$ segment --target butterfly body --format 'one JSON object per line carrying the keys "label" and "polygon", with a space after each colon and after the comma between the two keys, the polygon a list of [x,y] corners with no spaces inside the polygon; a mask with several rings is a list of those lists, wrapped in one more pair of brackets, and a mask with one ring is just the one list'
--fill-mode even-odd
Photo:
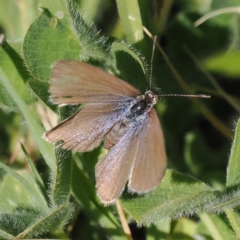
{"label": "butterfly body", "polygon": [[127,116],[128,119],[134,119],[138,117],[139,116],[143,115],[145,113],[149,112],[152,108],[157,102],[158,96],[151,90],[149,90],[145,92],[145,95],[138,96],[136,99],[136,103],[134,104],[130,110],[130,114],[128,115]]}
{"label": "butterfly body", "polygon": [[143,95],[135,88],[129,84],[107,73],[100,69],[85,63],[76,61],[67,60],[58,62],[53,69],[52,77],[50,81],[50,90],[52,101],[57,104],[83,104],[83,108],[72,116],[61,123],[46,133],[44,137],[50,142],[57,142],[61,140],[59,147],[82,152],[91,151],[104,141],[104,147],[110,151],[97,163],[95,171],[96,175],[96,185],[98,196],[104,204],[112,204],[121,194],[128,180],[128,190],[140,194],[148,192],[158,186],[163,177],[166,167],[166,156],[163,136],[159,120],[156,112],[153,106],[158,102],[158,96],[154,91],[150,90],[146,91]]}

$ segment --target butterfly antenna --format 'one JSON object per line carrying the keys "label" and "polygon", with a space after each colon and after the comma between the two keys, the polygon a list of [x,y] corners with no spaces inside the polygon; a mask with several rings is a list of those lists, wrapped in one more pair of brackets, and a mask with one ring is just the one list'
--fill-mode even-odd
{"label": "butterfly antenna", "polygon": [[208,98],[212,97],[210,95],[198,94],[162,94],[157,96],[162,97],[182,97],[197,98]]}
{"label": "butterfly antenna", "polygon": [[[181,97],[198,98],[208,98],[212,97],[210,95],[200,94],[162,94],[157,96],[162,97]],[[149,86],[151,90],[152,84],[152,80],[153,66],[153,62],[155,50],[156,46],[157,36],[154,36],[153,40],[153,44],[152,53],[150,64],[150,77]]]}
{"label": "butterfly antenna", "polygon": [[151,89],[152,85],[152,79],[153,65],[153,61],[155,50],[157,38],[157,36],[154,36],[153,42],[153,46],[151,59],[150,64],[150,78],[149,85],[149,89]]}

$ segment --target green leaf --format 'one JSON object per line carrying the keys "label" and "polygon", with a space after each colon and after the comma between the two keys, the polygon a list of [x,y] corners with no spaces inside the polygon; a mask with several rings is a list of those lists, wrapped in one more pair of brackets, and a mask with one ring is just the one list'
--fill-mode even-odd
{"label": "green leaf", "polygon": [[236,188],[236,190],[230,189],[229,189],[226,191],[220,192],[216,192],[215,195],[215,200],[214,198],[209,201],[206,202],[203,210],[209,213],[216,213],[218,214],[230,209],[233,209],[239,206],[240,202],[240,190]]}
{"label": "green leaf", "polygon": [[33,222],[22,232],[16,236],[17,239],[26,238],[35,238],[43,234],[44,233],[52,232],[53,233],[58,229],[62,229],[63,226],[66,225],[67,221],[72,217],[74,210],[73,206],[69,204],[66,204],[52,209],[46,213],[41,215],[36,218],[34,222]]}
{"label": "green leaf", "polygon": [[225,211],[225,213],[228,219],[228,221],[234,232],[235,232],[236,238],[239,238],[240,236],[240,228],[239,224],[240,218],[240,214],[238,212],[234,212],[233,209],[229,209]]}
{"label": "green leaf", "polygon": [[208,59],[204,62],[204,66],[210,71],[228,76],[230,77],[237,78],[240,76],[240,70],[238,64],[235,64],[239,62],[240,62],[240,51],[238,50],[234,51],[228,52],[227,53],[223,53]]}
{"label": "green leaf", "polygon": [[228,151],[229,146],[225,146],[220,149],[212,150],[206,143],[203,138],[201,133],[198,131],[193,131],[187,133],[185,137],[184,158],[185,162],[189,169],[191,174],[205,182],[206,182],[215,189],[220,190],[225,190],[225,185],[226,173],[220,169],[216,168],[216,166],[223,166],[225,169],[226,161],[226,154],[229,150]]}
{"label": "green leaf", "polygon": [[67,7],[66,6],[68,2],[68,0],[53,1],[43,0],[38,0],[39,4],[39,8],[40,7],[43,9],[47,9],[51,14],[51,15],[55,17],[55,18],[62,19],[63,23],[67,25],[69,25],[68,18],[65,17],[68,15]]}
{"label": "green leaf", "polygon": [[124,42],[117,42],[117,41],[112,43],[111,48],[111,53],[114,58],[114,62],[112,63],[117,72],[117,73],[121,79],[130,83],[133,85],[137,85],[137,86],[140,90],[144,91],[146,90],[146,86],[149,84],[148,79],[148,70],[147,65],[144,59],[133,47],[129,45]]}
{"label": "green leaf", "polygon": [[97,203],[96,195],[94,186],[92,185],[90,181],[85,174],[81,168],[74,162],[73,165],[72,185],[72,189],[73,193],[76,197],[76,198],[79,203],[79,204],[83,204],[85,207],[88,206],[89,202],[91,201],[95,203]]}
{"label": "green leaf", "polygon": [[57,107],[57,106],[50,101],[49,94],[49,83],[45,81],[40,81],[36,79],[32,78],[31,77],[28,81],[28,84],[29,86],[32,90],[35,95],[36,96],[41,100],[50,108],[54,111],[56,111]]}
{"label": "green leaf", "polygon": [[8,93],[14,101],[23,115],[28,125],[33,137],[45,160],[48,165],[51,169],[53,172],[56,168],[54,159],[55,159],[52,145],[43,140],[41,137],[44,132],[43,128],[41,126],[37,120],[36,120],[31,112],[25,103],[18,94],[17,89],[14,89],[9,80],[2,69],[0,67],[0,80]]}
{"label": "green leaf", "polygon": [[225,221],[223,221],[219,216],[215,215],[210,216],[209,214],[205,213],[201,213],[199,216],[201,220],[205,225],[209,232],[213,240],[223,240],[228,239],[230,240],[235,238],[232,231]]}
{"label": "green leaf", "polygon": [[137,0],[130,0],[132,1],[124,0],[118,0],[116,1],[118,8],[118,10],[121,21],[126,38],[129,43],[135,43],[141,41],[144,37],[143,33],[143,29],[140,11],[139,7],[138,2]]}
{"label": "green leaf", "polygon": [[26,209],[28,208],[22,209],[20,208],[13,211],[15,212],[12,213],[1,213],[0,216],[0,228],[7,232],[7,233],[11,234],[15,236],[19,233],[25,230],[29,224],[37,218],[38,214],[32,210]]}
{"label": "green leaf", "polygon": [[29,156],[26,150],[22,144],[21,145],[22,151],[23,151],[26,158],[27,163],[33,174],[35,182],[36,182],[39,189],[42,193],[44,196],[45,192],[45,187],[43,181],[36,168],[35,165],[34,165],[32,160]]}
{"label": "green leaf", "polygon": [[[0,45],[0,65],[1,67],[7,75],[9,80],[14,88],[18,89],[18,93],[23,100],[27,103],[29,103],[33,101],[25,84],[24,81],[26,81],[28,74],[24,68],[21,66],[23,66],[23,62],[21,58],[17,52],[6,42],[5,41],[1,47]],[[4,104],[0,107],[8,108],[6,109],[17,111],[18,109],[16,105],[11,96],[3,85],[3,84],[0,80],[0,100],[1,104]]]}
{"label": "green leaf", "polygon": [[196,180],[188,176],[178,173],[174,171],[167,170],[167,171],[162,182],[157,189],[153,191],[146,195],[138,196],[137,195],[124,197],[121,201],[124,209],[140,224],[149,225],[158,221],[170,218],[177,218],[183,215],[188,215],[202,211],[206,203],[214,199],[215,199],[214,191],[208,186],[202,182]]}
{"label": "green leaf", "polygon": [[111,65],[111,58],[109,54],[109,46],[105,43],[107,42],[107,38],[103,36],[100,35],[100,32],[92,22],[88,22],[81,16],[77,10],[77,6],[74,1],[70,0],[68,5],[74,34],[78,39],[79,44],[82,46],[81,59],[81,60],[88,61],[89,57],[93,60],[97,61],[100,65],[104,66],[105,65],[101,63],[104,63],[110,65]]}
{"label": "green leaf", "polygon": [[[100,62],[109,61],[110,63],[110,56],[107,51],[107,47],[105,46],[106,38],[100,36],[99,32],[93,24],[86,24],[74,7],[74,4],[71,0],[68,4],[70,15],[63,10],[61,5],[48,3],[51,5],[51,14],[46,8],[30,27],[25,37],[23,47],[23,56],[27,67],[32,77],[29,81],[29,85],[37,96],[52,109],[57,109],[49,101],[48,83],[47,82],[50,78],[53,65],[59,60],[66,59],[83,60],[87,61],[90,57]],[[43,1],[43,6],[48,5],[47,1]],[[60,11],[62,14],[58,15]]]}
{"label": "green leaf", "polygon": [[132,58],[136,60],[138,64],[141,68],[141,72],[144,74],[146,74],[147,70],[147,66],[145,61],[143,57],[138,53],[136,49],[135,49],[130,45],[126,44],[128,43],[120,42],[116,42],[118,41],[114,42],[113,42],[111,46],[111,54],[114,55],[116,59],[116,63],[114,64],[118,63],[118,59],[117,56],[119,53],[120,52],[125,52],[131,56]]}
{"label": "green leaf", "polygon": [[176,3],[182,8],[186,11],[190,12],[199,13],[203,13],[201,14],[208,12],[210,9],[211,11],[211,2],[207,1],[209,0],[197,1],[190,1],[180,0]]}
{"label": "green leaf", "polygon": [[176,223],[172,231],[172,235],[173,239],[191,239],[191,237],[195,235],[197,227],[197,223],[189,219],[185,218],[180,218]]}
{"label": "green leaf", "polygon": [[162,240],[166,240],[168,237],[171,231],[171,219],[167,219],[154,224],[146,228],[148,238],[146,239],[151,240],[155,240],[157,239]]}
{"label": "green leaf", "polygon": [[9,233],[1,229],[0,230],[0,237],[3,239],[14,239],[14,236],[9,234]]}
{"label": "green leaf", "polygon": [[104,4],[105,5],[109,6],[108,5],[103,3],[101,0],[96,0],[92,1],[86,0],[82,0],[78,2],[79,7],[78,8],[81,12],[86,14],[86,16],[90,19],[95,19],[98,13],[100,8],[102,10],[104,8]]}
{"label": "green leaf", "polygon": [[3,212],[10,212],[17,207],[23,207],[33,209],[38,209],[38,211],[42,211],[47,209],[47,203],[44,197],[37,187],[35,182],[29,178],[27,180],[10,168],[0,162],[0,169],[5,172],[5,176],[2,181],[1,186],[0,196],[1,200],[0,205],[0,210]]}
{"label": "green leaf", "polygon": [[63,59],[79,59],[79,54],[82,52],[81,47],[76,40],[77,40],[72,31],[69,25],[67,28],[65,25],[64,19],[69,17],[65,15],[60,19],[55,17],[50,14],[45,8],[41,14],[29,28],[24,40],[23,49],[23,53],[24,59],[29,70],[32,76],[40,81],[46,81],[50,78],[51,68],[54,63],[58,60]]}
{"label": "green leaf", "polygon": [[230,157],[229,162],[227,169],[227,174],[226,185],[227,187],[238,186],[240,182],[240,120],[238,120],[235,131],[235,136],[232,144]]}
{"label": "green leaf", "polygon": [[195,176],[199,176],[203,169],[206,165],[209,165],[210,153],[211,155],[210,149],[205,145],[203,139],[201,139],[200,134],[197,132],[192,132],[187,134],[185,139],[186,143],[185,144],[185,152],[184,150],[185,159],[187,165],[191,171]]}
{"label": "green leaf", "polygon": [[8,0],[10,1],[0,1],[0,24],[3,28],[6,34],[7,40],[11,39],[15,41],[17,39],[22,39],[24,36],[31,22],[33,21],[37,14],[37,7],[36,7],[38,0],[36,0],[24,1],[20,3],[19,2]]}

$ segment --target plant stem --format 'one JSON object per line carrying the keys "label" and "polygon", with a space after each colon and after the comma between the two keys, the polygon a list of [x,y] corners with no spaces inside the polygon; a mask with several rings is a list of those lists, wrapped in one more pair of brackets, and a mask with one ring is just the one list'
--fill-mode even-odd
{"label": "plant stem", "polygon": [[132,240],[133,239],[131,233],[130,228],[129,228],[127,220],[124,213],[121,205],[119,200],[117,200],[116,203],[117,210],[119,215],[120,219],[123,229],[124,232],[128,240]]}

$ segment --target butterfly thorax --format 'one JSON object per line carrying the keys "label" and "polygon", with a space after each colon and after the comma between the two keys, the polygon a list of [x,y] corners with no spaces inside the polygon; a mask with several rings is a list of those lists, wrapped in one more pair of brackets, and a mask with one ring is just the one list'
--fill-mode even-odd
{"label": "butterfly thorax", "polygon": [[156,93],[155,95],[155,92],[151,90],[147,90],[144,95],[141,95],[136,98],[136,103],[134,103],[130,110],[129,114],[127,115],[127,119],[129,119],[129,120],[137,118],[137,117],[145,114],[148,113],[157,102],[158,101],[158,97]]}
{"label": "butterfly thorax", "polygon": [[131,103],[131,107],[127,109],[125,113],[126,113],[125,117],[114,126],[106,137],[105,140],[104,146],[107,150],[113,147],[126,133],[126,132],[142,123],[146,117],[148,113],[158,101],[158,96],[154,91],[150,90],[147,90],[144,95],[137,96]]}

